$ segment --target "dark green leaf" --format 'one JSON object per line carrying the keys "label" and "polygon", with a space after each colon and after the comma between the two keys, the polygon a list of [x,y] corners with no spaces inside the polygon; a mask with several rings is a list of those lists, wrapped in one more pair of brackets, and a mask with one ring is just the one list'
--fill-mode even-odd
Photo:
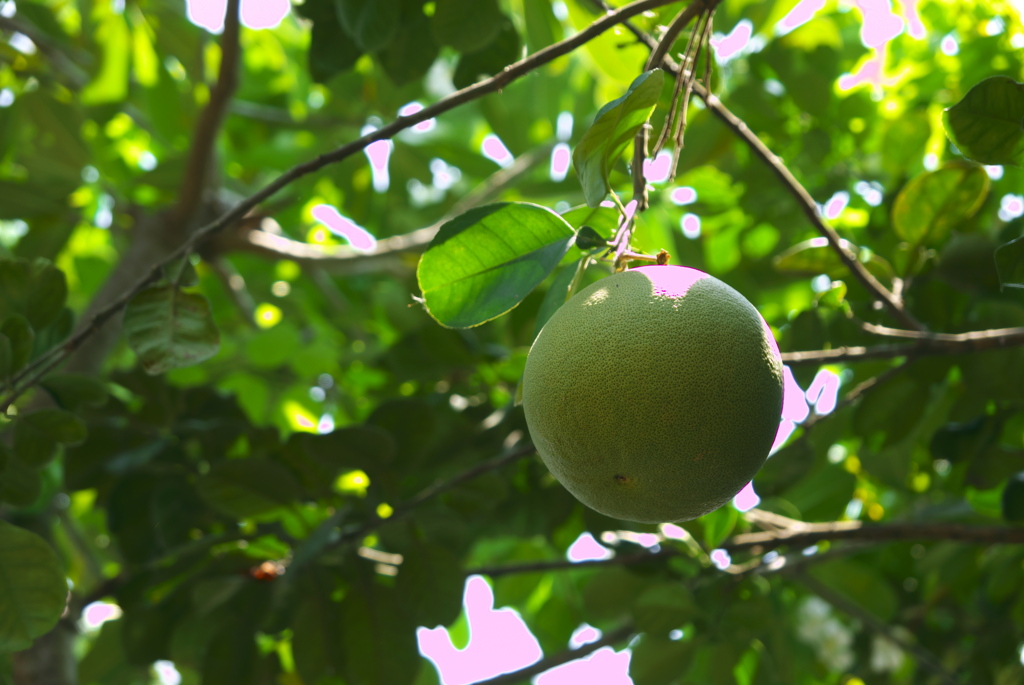
{"label": "dark green leaf", "polygon": [[65,373],[52,375],[43,380],[41,385],[48,390],[61,407],[73,411],[83,407],[99,407],[104,405],[109,397],[109,392],[105,383],[93,376],[75,373]]}
{"label": "dark green leaf", "polygon": [[129,344],[139,357],[146,372],[155,375],[174,369],[197,364],[216,354],[219,348],[219,333],[213,321],[209,303],[201,294],[183,292],[171,286],[156,286],[142,291],[129,302],[124,315],[124,329]]}
{"label": "dark green leaf", "polygon": [[964,162],[952,162],[937,170],[920,174],[905,185],[896,198],[892,213],[893,228],[898,236],[912,246],[939,247],[946,241],[952,229],[956,228],[976,213],[988,194],[990,183],[988,175],[981,166]]}
{"label": "dark green leaf", "polygon": [[39,260],[33,266],[33,282],[32,289],[26,301],[26,308],[24,313],[30,324],[37,330],[41,329],[52,323],[64,307],[68,292],[66,279],[64,273],[45,260]]}
{"label": "dark green leaf", "polygon": [[582,250],[587,250],[604,247],[608,247],[608,240],[597,233],[595,229],[588,225],[582,225],[577,233],[575,242],[575,246]]}
{"label": "dark green leaf", "polygon": [[543,207],[527,203],[498,203],[471,210],[443,225],[419,263],[417,275],[428,312],[442,325],[453,328],[465,328],[482,324],[514,308],[555,268],[572,243],[574,231],[559,215]]}
{"label": "dark green leaf", "polygon": [[949,137],[964,155],[983,164],[996,165],[1020,165],[1024,151],[1024,91],[1021,84],[1006,76],[995,76],[984,80],[973,87],[960,102],[945,111],[943,115],[943,124]]}
{"label": "dark green leaf", "polygon": [[650,117],[661,94],[664,75],[660,68],[642,73],[633,81],[626,94],[600,108],[594,121],[573,152],[573,164],[581,183],[587,204],[592,207],[598,206],[610,190],[609,177],[611,169],[631,142],[636,133]]}
{"label": "dark green leaf", "polygon": [[254,631],[255,626],[247,625],[241,618],[227,626],[211,641],[202,666],[202,683],[234,683],[240,685],[249,685],[258,655]]}
{"label": "dark green leaf", "polygon": [[439,49],[432,36],[428,18],[418,11],[411,19],[407,17],[388,46],[376,55],[388,77],[397,85],[401,86],[418,80],[426,75],[438,54]]}
{"label": "dark green leaf", "polygon": [[466,53],[482,50],[492,42],[502,29],[503,16],[496,0],[437,0],[434,14],[431,20],[431,29],[438,44],[451,46],[459,52]]}
{"label": "dark green leaf", "polygon": [[999,246],[995,252],[995,259],[1001,285],[1005,288],[1024,288],[1024,236]]}
{"label": "dark green leaf", "polygon": [[15,454],[22,463],[35,468],[43,466],[55,456],[57,443],[73,445],[83,442],[87,435],[86,427],[83,421],[70,412],[56,409],[46,409],[23,415],[19,415],[14,426],[14,438],[13,442]]}
{"label": "dark green leaf", "polygon": [[301,490],[294,477],[283,465],[264,459],[248,458],[227,461],[215,464],[208,473],[200,477],[197,483],[198,492],[211,506],[229,516],[241,519],[257,516],[293,502],[301,496]]}
{"label": "dark green leaf", "polygon": [[462,600],[465,576],[460,559],[446,547],[426,541],[416,541],[413,546],[405,550],[395,587],[399,602],[410,609],[416,624],[428,627],[449,625],[455,621],[462,609]]}
{"label": "dark green leaf", "polygon": [[335,0],[339,20],[348,34],[364,52],[374,52],[386,46],[396,34],[399,25],[400,13],[400,4],[398,0]]}
{"label": "dark green leaf", "polygon": [[832,286],[827,290],[818,294],[815,300],[819,306],[835,309],[840,308],[845,300],[848,289],[844,281],[833,281]]}
{"label": "dark green leaf", "polygon": [[667,635],[672,630],[680,628],[685,624],[693,620],[696,612],[690,592],[681,582],[665,582],[651,585],[645,589],[635,602],[633,608],[634,623],[639,631],[662,637]]}
{"label": "dark green leaf", "polygon": [[591,623],[604,620],[614,620],[630,614],[635,601],[645,588],[646,584],[643,578],[622,568],[610,568],[598,572],[583,589],[584,612],[586,620]]}
{"label": "dark green leaf", "polygon": [[666,637],[649,634],[645,634],[637,645],[633,648],[629,666],[629,675],[635,685],[662,685],[679,682],[689,669],[699,644],[693,640],[680,640],[674,641]]}
{"label": "dark green leaf", "polygon": [[34,533],[0,520],[0,651],[18,651],[30,647],[34,639],[48,632],[56,623],[64,609],[68,592],[68,587],[59,558],[47,542]]}
{"label": "dark green leaf", "polygon": [[464,53],[459,60],[452,78],[456,88],[464,88],[487,76],[491,76],[501,72],[508,65],[518,60],[520,56],[521,46],[519,35],[511,21],[506,17],[502,16],[499,30],[496,36],[482,48],[473,52]]}
{"label": "dark green leaf", "polygon": [[315,21],[311,30],[308,57],[308,68],[313,81],[317,83],[327,83],[334,75],[350,70],[363,53],[351,39],[346,35],[337,21],[333,16],[326,19]]}
{"label": "dark green leaf", "polygon": [[26,318],[19,314],[11,314],[0,326],[0,334],[4,335],[10,342],[11,354],[11,371],[16,372],[26,365],[31,357],[35,334],[33,329]]}
{"label": "dark green leaf", "polygon": [[569,289],[579,269],[582,265],[582,257],[576,262],[563,266],[557,273],[546,293],[536,318],[534,339],[543,327],[550,318],[567,300]]}
{"label": "dark green leaf", "polygon": [[841,559],[810,567],[809,573],[818,580],[885,622],[891,620],[899,607],[899,599],[891,585],[876,568],[853,561]]}
{"label": "dark green leaf", "polygon": [[7,336],[0,333],[0,380],[5,381],[10,378],[14,367],[13,362],[13,354],[11,341]]}
{"label": "dark green leaf", "polygon": [[292,643],[296,669],[305,682],[316,683],[324,676],[335,677],[342,666],[341,651],[343,646],[342,637],[341,608],[340,604],[331,600],[327,591],[322,594],[312,591],[319,589],[316,583],[312,583],[296,610],[293,621],[293,634]]}
{"label": "dark green leaf", "polygon": [[363,571],[359,571],[360,576],[342,602],[342,625],[359,628],[343,632],[344,656],[349,681],[369,685],[409,685],[414,679],[419,668],[420,657],[417,646],[414,623],[394,590],[378,582]]}
{"label": "dark green leaf", "polygon": [[20,460],[12,458],[8,461],[6,469],[0,475],[0,501],[6,502],[17,507],[26,508],[35,504],[39,499],[42,492],[42,479],[39,471],[23,464]]}
{"label": "dark green leaf", "polygon": [[707,549],[714,549],[730,535],[738,520],[738,513],[736,509],[728,504],[717,510],[705,515],[700,518],[704,532],[704,543]]}
{"label": "dark green leaf", "polygon": [[770,497],[784,493],[792,485],[802,478],[814,465],[814,452],[807,440],[799,440],[783,448],[768,458],[764,465],[754,478],[755,491],[763,497]]}
{"label": "dark green leaf", "polygon": [[1024,521],[1024,471],[1013,474],[1009,479],[1002,493],[1002,508],[1003,518],[1009,521],[1018,523]]}

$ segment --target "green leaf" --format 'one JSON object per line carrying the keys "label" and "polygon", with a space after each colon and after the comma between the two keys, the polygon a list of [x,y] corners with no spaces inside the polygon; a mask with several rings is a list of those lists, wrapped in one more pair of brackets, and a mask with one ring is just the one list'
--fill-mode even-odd
{"label": "green leaf", "polygon": [[520,57],[521,47],[520,37],[513,24],[507,17],[502,16],[499,30],[495,37],[478,50],[464,53],[459,59],[452,78],[455,87],[461,89],[473,84],[482,78],[500,73],[505,67],[517,61]]}
{"label": "green leaf", "polygon": [[730,535],[738,520],[739,514],[735,508],[728,504],[700,518],[703,528],[705,546],[709,549],[714,549]]}
{"label": "green leaf", "polygon": [[64,274],[47,260],[39,259],[32,262],[22,259],[12,260],[0,260],[0,314],[22,314],[33,327],[38,330],[50,324],[62,311],[67,295],[67,286]]}
{"label": "green leaf", "polygon": [[400,86],[419,80],[427,73],[439,53],[439,49],[432,36],[428,18],[421,12],[414,12],[411,18],[405,17],[397,33],[388,46],[376,55],[384,71],[394,84]]}
{"label": "green leaf", "polygon": [[28,363],[31,357],[35,334],[33,329],[26,318],[20,314],[11,314],[0,326],[0,333],[8,339],[11,347],[11,372],[17,372]]}
{"label": "green leaf", "polygon": [[339,21],[349,35],[363,51],[374,52],[386,46],[395,36],[399,25],[400,9],[399,0],[335,0],[336,7]]}
{"label": "green leaf", "polygon": [[139,357],[143,367],[148,374],[157,375],[173,369],[197,364],[213,356],[219,350],[219,333],[213,321],[209,303],[201,294],[183,292],[171,286],[156,286],[142,291],[129,302],[124,315],[124,329],[129,344]]}
{"label": "green leaf", "polygon": [[208,473],[200,477],[197,483],[197,491],[211,506],[227,515],[240,519],[248,518],[266,513],[296,500],[302,495],[299,485],[288,469],[280,464],[265,459],[247,458],[216,463]]}
{"label": "green leaf", "polygon": [[950,163],[934,171],[922,173],[906,184],[896,197],[892,212],[893,227],[897,235],[912,246],[938,247],[944,243],[952,230],[974,215],[981,206],[989,191],[990,179],[982,166],[960,161]]}
{"label": "green leaf", "polygon": [[1002,497],[1002,510],[1003,518],[1012,522],[1024,522],[1024,471],[1013,474],[1009,479],[1003,490]]}
{"label": "green leaf", "polygon": [[848,289],[845,282],[841,281],[833,281],[831,287],[827,290],[818,294],[816,298],[816,303],[820,306],[832,309],[837,309],[841,307],[845,299]]}
{"label": "green leaf", "polygon": [[415,633],[416,624],[412,621],[394,589],[380,583],[363,572],[359,572],[361,577],[355,581],[342,603],[342,625],[359,628],[343,631],[344,656],[349,682],[371,685],[410,685],[416,676],[420,660]]}
{"label": "green leaf", "polygon": [[943,124],[948,136],[964,155],[982,164],[995,165],[1020,165],[1024,151],[1024,91],[1021,84],[1006,76],[994,76],[980,82],[967,93],[961,101],[943,112]]}
{"label": "green leaf", "polygon": [[536,318],[534,337],[535,338],[548,320],[567,300],[568,292],[574,278],[582,264],[582,257],[576,261],[564,266],[559,270],[545,294]]}
{"label": "green leaf", "polygon": [[612,168],[632,140],[636,133],[650,117],[661,94],[664,75],[660,68],[643,73],[634,80],[625,95],[607,104],[599,110],[594,122],[586,132],[573,153],[573,164],[581,183],[587,204],[592,207],[598,206],[610,190],[609,176]]}
{"label": "green leaf", "polygon": [[577,242],[581,234],[590,237],[590,232],[584,233],[584,227],[588,226],[599,236],[607,236],[608,241],[617,233],[621,219],[621,215],[617,208],[604,206],[590,207],[586,205],[582,205],[570,209],[562,213],[562,218],[578,231]]}
{"label": "green leaf", "polygon": [[637,599],[633,606],[633,614],[635,625],[639,631],[665,637],[671,630],[679,628],[693,619],[696,612],[690,592],[681,582],[662,582],[647,587]]}
{"label": "green leaf", "polygon": [[809,573],[815,578],[883,621],[889,621],[894,617],[899,606],[899,599],[889,582],[883,576],[878,569],[863,563],[843,559],[811,566]]}
{"label": "green leaf", "polygon": [[450,46],[461,53],[469,53],[483,50],[489,46],[502,29],[503,22],[507,20],[501,12],[496,0],[437,0],[434,14],[431,20],[431,29],[438,44]]}
{"label": "green leaf", "polygon": [[575,246],[584,251],[599,248],[603,248],[608,246],[608,240],[597,233],[595,229],[588,225],[582,225],[579,230],[575,242]]}
{"label": "green leaf", "polygon": [[35,504],[42,494],[42,480],[40,472],[23,464],[20,460],[12,458],[8,460],[6,469],[0,475],[0,501],[6,502],[16,507],[27,508]]}
{"label": "green leaf", "polygon": [[13,446],[16,457],[25,465],[35,468],[42,467],[55,456],[58,443],[73,445],[83,442],[88,434],[84,422],[72,413],[57,409],[45,409],[24,415],[19,415],[14,424]]}
{"label": "green leaf", "polygon": [[292,621],[293,633],[292,643],[296,669],[306,683],[317,683],[324,675],[335,676],[341,665],[342,660],[339,653],[342,647],[343,626],[341,622],[340,604],[331,600],[328,592],[320,591],[319,585],[323,582],[314,577],[304,583],[305,595],[299,604]]}
{"label": "green leaf", "polygon": [[50,375],[40,383],[53,397],[62,408],[73,411],[85,407],[99,407],[104,405],[110,396],[106,384],[97,378],[86,374],[70,373]]}
{"label": "green leaf", "polygon": [[0,651],[18,651],[30,647],[36,638],[46,633],[56,624],[64,609],[68,592],[68,586],[57,555],[47,542],[34,533],[0,520]]}
{"label": "green leaf", "polygon": [[54,321],[61,312],[64,307],[68,292],[66,279],[64,273],[45,260],[38,260],[33,266],[33,285],[26,302],[26,309],[24,313],[30,324],[37,330],[45,327]]}
{"label": "green leaf", "polygon": [[1005,288],[1024,288],[1024,236],[1008,242],[998,247],[995,252],[995,259],[1001,286]]}
{"label": "green leaf", "polygon": [[660,685],[677,682],[689,669],[700,643],[694,640],[672,640],[666,637],[644,634],[639,643],[633,648],[629,664],[629,675],[635,685]]}
{"label": "green leaf", "polygon": [[599,621],[619,619],[631,613],[633,604],[646,587],[646,583],[643,578],[622,568],[610,568],[597,572],[583,589],[584,613],[585,619],[592,624]]}
{"label": "green leaf", "polygon": [[400,603],[410,609],[416,624],[431,627],[442,625],[447,626],[454,622],[461,612],[465,575],[460,559],[446,547],[426,541],[416,541],[413,546],[403,551],[403,560],[396,582],[395,589]]}
{"label": "green leaf", "polygon": [[0,380],[6,381],[11,376],[13,368],[13,354],[11,341],[7,336],[0,333]]}
{"label": "green leaf", "polygon": [[[772,261],[775,267],[781,271],[797,272],[807,274],[826,274],[834,279],[849,274],[848,269],[825,237],[817,237],[796,244],[774,257]],[[842,238],[839,243],[846,249],[854,252],[870,273],[881,280],[891,280],[895,275],[893,268],[885,259],[867,249],[862,249]]]}
{"label": "green leaf", "polygon": [[467,328],[487,322],[514,308],[555,268],[572,243],[575,234],[562,217],[546,208],[528,203],[497,203],[474,209],[444,224],[421,259],[417,271],[418,282],[424,295],[426,308],[432,317],[444,326],[452,328]]}
{"label": "green leaf", "polygon": [[352,68],[363,53],[354,42],[345,34],[337,20],[333,16],[327,19],[315,21],[310,32],[310,42],[307,59],[310,76],[315,83],[325,83],[337,74],[347,71]]}

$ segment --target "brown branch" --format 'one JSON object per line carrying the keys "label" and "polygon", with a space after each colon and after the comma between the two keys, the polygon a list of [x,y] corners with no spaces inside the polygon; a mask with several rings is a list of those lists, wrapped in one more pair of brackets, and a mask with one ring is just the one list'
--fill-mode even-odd
{"label": "brown branch", "polygon": [[1024,527],[979,526],[951,523],[897,523],[866,525],[859,521],[837,521],[825,523],[806,523],[779,530],[739,534],[723,542],[720,547],[728,551],[757,547],[761,551],[768,551],[784,545],[788,546],[809,547],[824,541],[844,541],[849,540],[879,542],[920,541],[952,541],[975,544],[1024,544]]}
{"label": "brown branch", "polygon": [[860,622],[874,632],[879,634],[915,656],[920,665],[939,677],[943,685],[957,685],[961,682],[951,674],[933,654],[918,644],[906,640],[889,625],[879,619],[859,605],[853,602],[806,573],[798,572],[793,576],[809,590],[831,605]]}
{"label": "brown branch", "polygon": [[[152,266],[148,274],[110,303],[98,310],[91,320],[62,344],[53,365],[46,366],[47,371],[66,359],[109,320],[122,310],[133,297],[158,278],[164,266],[180,259],[202,243],[242,218],[261,203],[298,179],[360,152],[373,142],[392,138],[401,131],[490,93],[499,91],[513,81],[570,52],[628,18],[674,1],[670,0],[638,0],[606,15],[571,37],[546,47],[505,68],[498,74],[453,93],[414,114],[399,117],[390,123],[315,159],[294,167],[236,205],[217,219],[194,232],[187,242]],[[8,391],[0,400],[0,412],[5,411],[18,397],[42,376],[34,374],[25,384]]]}
{"label": "brown branch", "polygon": [[888,331],[887,335],[916,339],[914,343],[880,345],[868,347],[841,347],[829,350],[801,351],[782,353],[783,363],[791,365],[844,362],[912,356],[954,355],[1024,346],[1024,327],[984,330],[958,334],[950,334],[908,331],[875,327],[880,330]]}
{"label": "brown branch", "polygon": [[541,660],[532,665],[514,672],[505,674],[483,681],[475,683],[475,685],[515,685],[543,672],[566,663],[583,658],[602,648],[616,645],[632,637],[635,632],[635,627],[629,623],[615,630],[605,634],[597,641],[583,645],[579,648],[566,650],[550,657]]}
{"label": "brown branch", "polygon": [[216,140],[239,82],[240,44],[240,0],[228,0],[224,29],[220,43],[221,55],[218,78],[206,106],[203,110],[195,127],[177,202],[166,224],[167,228],[182,237],[191,232],[191,225],[199,213],[204,195],[212,185],[209,180],[212,175]]}
{"label": "brown branch", "polygon": [[494,578],[502,576],[525,573],[544,572],[639,564],[671,557],[679,556],[683,552],[671,547],[663,547],[659,552],[639,551],[631,554],[620,556],[614,556],[607,559],[586,560],[577,562],[566,560],[553,560],[473,568],[465,571],[466,575],[484,575]]}
{"label": "brown branch", "polygon": [[376,272],[400,265],[395,259],[403,254],[424,251],[443,224],[470,209],[496,198],[504,190],[546,158],[553,146],[549,144],[537,148],[518,157],[511,166],[498,170],[452,206],[441,219],[431,226],[379,240],[371,251],[359,251],[347,245],[323,246],[294,240],[282,235],[240,226],[238,233],[222,234],[214,246],[214,252],[247,251],[273,259],[289,259],[301,264],[328,266],[335,272],[342,271],[348,274]]}

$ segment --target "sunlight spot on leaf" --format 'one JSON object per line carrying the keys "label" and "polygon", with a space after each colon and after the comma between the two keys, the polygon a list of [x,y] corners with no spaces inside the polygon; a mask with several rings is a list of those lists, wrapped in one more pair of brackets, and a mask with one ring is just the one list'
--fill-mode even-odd
{"label": "sunlight spot on leaf", "polygon": [[376,509],[376,513],[379,518],[384,519],[391,517],[394,512],[394,508],[386,503],[380,503]]}
{"label": "sunlight spot on leaf", "polygon": [[100,627],[104,622],[120,618],[122,614],[122,610],[117,604],[99,601],[91,603],[85,607],[82,613],[81,623],[85,630],[94,630]]}
{"label": "sunlight spot on leaf", "polygon": [[315,432],[317,424],[317,420],[315,416],[299,403],[292,400],[288,400],[283,403],[282,410],[291,428],[296,431],[307,432]]}
{"label": "sunlight spot on leaf", "polygon": [[271,328],[280,322],[282,318],[282,311],[277,307],[268,303],[261,303],[256,309],[254,316],[256,324],[261,328]]}
{"label": "sunlight spot on leaf", "polygon": [[339,476],[335,483],[335,488],[340,492],[344,494],[353,494],[360,497],[365,496],[371,480],[363,470],[355,470],[343,474]]}
{"label": "sunlight spot on leaf", "polygon": [[1024,215],[1024,195],[1008,194],[1002,197],[1000,203],[1000,209],[998,213],[999,218],[1003,221],[1008,222],[1021,216]]}
{"label": "sunlight spot on leaf", "polygon": [[153,669],[157,678],[157,682],[161,685],[179,685],[182,681],[182,677],[180,673],[176,668],[172,661],[160,660],[153,663]]}

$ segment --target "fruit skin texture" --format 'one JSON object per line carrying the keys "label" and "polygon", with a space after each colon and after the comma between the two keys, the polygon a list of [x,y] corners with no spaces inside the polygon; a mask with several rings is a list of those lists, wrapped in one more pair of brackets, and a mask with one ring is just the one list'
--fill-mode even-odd
{"label": "fruit skin texture", "polygon": [[751,303],[729,285],[696,269],[668,265],[641,267],[614,274],[583,289],[558,310],[544,326],[529,353],[523,379],[523,407],[532,439],[547,468],[577,499],[598,512],[619,519],[648,523],[691,520],[718,508],[735,496],[763,466],[778,430],[783,400],[783,368],[778,347],[766,323]]}

